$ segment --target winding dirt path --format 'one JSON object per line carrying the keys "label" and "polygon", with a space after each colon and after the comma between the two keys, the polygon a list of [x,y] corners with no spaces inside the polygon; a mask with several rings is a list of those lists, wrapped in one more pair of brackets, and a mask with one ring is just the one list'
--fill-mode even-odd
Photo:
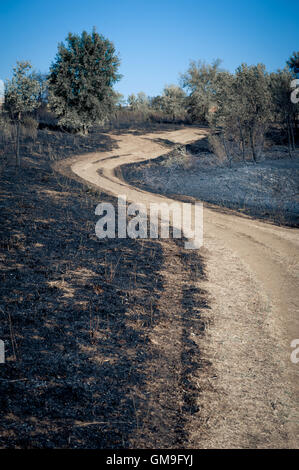
{"label": "winding dirt path", "polygon": [[[298,286],[299,230],[280,227],[237,215],[231,212],[225,213],[204,207],[204,245],[199,251],[205,256],[208,281],[201,281],[201,286],[209,292],[211,308],[209,312],[210,323],[204,342],[201,346],[202,354],[213,364],[213,375],[199,383],[200,390],[206,391],[198,398],[201,409],[201,418],[205,420],[208,431],[205,435],[199,432],[195,417],[189,428],[190,447],[235,447],[239,448],[272,447],[298,447],[299,414],[298,409],[298,364],[293,364],[290,359],[291,351],[290,342],[299,337],[299,291]],[[183,145],[207,136],[207,130],[193,127],[158,133],[149,133],[141,136],[130,133],[111,137],[115,140],[116,148],[110,152],[90,154],[78,157],[72,161],[71,169],[79,177],[99,187],[102,191],[116,196],[125,194],[128,201],[146,204],[166,202],[170,203],[174,200],[135,188],[124,181],[117,170],[121,165],[155,158],[167,152],[161,138]]]}

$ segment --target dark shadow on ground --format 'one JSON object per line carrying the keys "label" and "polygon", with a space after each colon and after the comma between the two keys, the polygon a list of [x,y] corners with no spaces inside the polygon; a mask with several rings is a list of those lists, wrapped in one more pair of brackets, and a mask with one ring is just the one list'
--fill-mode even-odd
{"label": "dark shadow on ground", "polygon": [[109,130],[109,134],[114,135],[119,135],[130,134],[138,136],[142,136],[148,133],[153,134],[153,133],[170,132],[184,128],[187,126],[182,124],[152,123],[147,124],[135,125],[131,127],[125,127],[121,129],[113,129]]}
{"label": "dark shadow on ground", "polygon": [[[163,357],[157,347],[149,343],[149,334],[167,315],[158,306],[164,287],[160,271],[165,260],[159,242],[148,240],[117,239],[111,240],[98,240],[93,232],[97,218],[93,213],[97,204],[104,201],[115,203],[113,199],[53,171],[49,165],[51,159],[45,154],[38,157],[33,155],[23,160],[23,167],[16,176],[13,165],[4,169],[1,182],[1,247],[0,270],[1,281],[0,324],[0,338],[5,341],[6,363],[0,366],[0,448],[129,448],[134,436],[142,427],[148,407],[148,385],[152,377],[151,364],[157,356],[168,367],[168,356]],[[187,441],[185,425],[190,408],[189,392],[195,392],[184,382],[189,372],[183,372],[181,384],[184,388],[186,408],[182,410],[176,402],[172,402],[170,409],[163,410],[157,420],[170,428],[176,425],[176,431],[168,437],[161,426],[153,430],[159,442],[168,447],[174,447]],[[182,354],[180,368],[193,368],[188,333],[189,302],[193,294],[186,291],[182,305],[182,320],[185,332],[182,337]],[[31,165],[32,160],[37,162],[36,166]]]}
{"label": "dark shadow on ground", "polygon": [[[147,347],[146,325],[153,326],[160,316],[154,309],[162,286],[158,271],[162,261],[159,245],[150,241],[138,242],[131,240],[98,240],[93,233],[95,224],[94,207],[98,201],[83,193],[79,183],[63,180],[61,176],[48,175],[45,184],[41,183],[42,174],[26,169],[11,183],[12,176],[8,171],[6,180],[2,182],[3,193],[1,216],[2,235],[1,304],[1,337],[6,343],[6,363],[1,368],[1,447],[73,447],[110,448],[125,447],[136,426],[136,406],[138,409],[138,397],[134,399],[134,388],[142,389],[144,378],[143,363],[150,363],[150,351]],[[30,189],[25,187],[30,180]]]}

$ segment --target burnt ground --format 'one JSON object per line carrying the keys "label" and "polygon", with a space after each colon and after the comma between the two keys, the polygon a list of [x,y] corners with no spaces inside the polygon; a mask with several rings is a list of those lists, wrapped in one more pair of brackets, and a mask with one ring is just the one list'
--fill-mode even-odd
{"label": "burnt ground", "polygon": [[257,218],[269,220],[277,224],[293,226],[299,226],[299,151],[293,152],[292,158],[289,157],[288,150],[283,142],[276,142],[273,136],[268,141],[264,152],[257,163],[250,161],[234,161],[231,166],[224,162],[220,162],[211,150],[207,138],[181,148],[172,149],[167,140],[164,144],[168,151],[165,155],[151,161],[122,167],[122,172],[125,179],[132,184],[148,191],[167,195],[179,199],[185,196],[190,196],[210,204],[239,211]]}
{"label": "burnt ground", "polygon": [[[205,311],[208,307],[205,293],[197,285],[205,276],[203,259],[173,242],[128,239],[98,240],[93,232],[96,221],[94,210],[98,202],[115,202],[112,198],[75,180],[57,173],[52,166],[53,162],[75,154],[112,148],[109,136],[95,132],[87,138],[66,135],[45,130],[39,132],[36,141],[26,141],[22,146],[22,168],[16,175],[14,165],[12,145],[3,147],[1,180],[0,337],[5,342],[6,362],[0,365],[0,448],[171,448],[188,446],[190,416],[201,422],[201,410],[197,400],[200,395],[195,378],[207,374],[211,365],[201,357],[200,342],[205,333]],[[178,264],[181,278],[177,280]]]}

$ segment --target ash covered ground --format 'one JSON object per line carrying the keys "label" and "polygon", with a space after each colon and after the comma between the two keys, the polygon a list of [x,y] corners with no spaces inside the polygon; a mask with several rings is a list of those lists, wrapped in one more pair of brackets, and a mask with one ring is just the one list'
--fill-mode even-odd
{"label": "ash covered ground", "polygon": [[299,151],[293,152],[291,159],[285,146],[277,145],[266,149],[257,163],[252,161],[238,162],[233,162],[231,166],[218,160],[216,156],[210,151],[206,142],[200,142],[174,149],[166,155],[155,160],[134,166],[129,165],[123,168],[124,177],[134,184],[151,191],[174,196],[190,196],[203,201],[237,210],[259,218],[268,218],[279,224],[298,226],[299,220]]}

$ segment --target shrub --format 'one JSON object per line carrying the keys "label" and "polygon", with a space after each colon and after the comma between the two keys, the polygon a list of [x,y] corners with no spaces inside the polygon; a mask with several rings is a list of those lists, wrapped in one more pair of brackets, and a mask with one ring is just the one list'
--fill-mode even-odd
{"label": "shrub", "polygon": [[24,116],[22,120],[21,133],[23,137],[28,138],[35,140],[37,136],[38,125],[38,121],[32,117],[30,116]]}
{"label": "shrub", "polygon": [[192,158],[190,154],[186,151],[186,147],[181,145],[177,145],[174,149],[169,155],[166,160],[165,159],[162,163],[163,166],[170,168],[176,167],[177,168],[187,169],[191,167],[192,165]]}
{"label": "shrub", "polygon": [[1,112],[0,117],[0,136],[2,143],[3,144],[4,144],[10,141],[15,138],[15,127],[7,115]]}

